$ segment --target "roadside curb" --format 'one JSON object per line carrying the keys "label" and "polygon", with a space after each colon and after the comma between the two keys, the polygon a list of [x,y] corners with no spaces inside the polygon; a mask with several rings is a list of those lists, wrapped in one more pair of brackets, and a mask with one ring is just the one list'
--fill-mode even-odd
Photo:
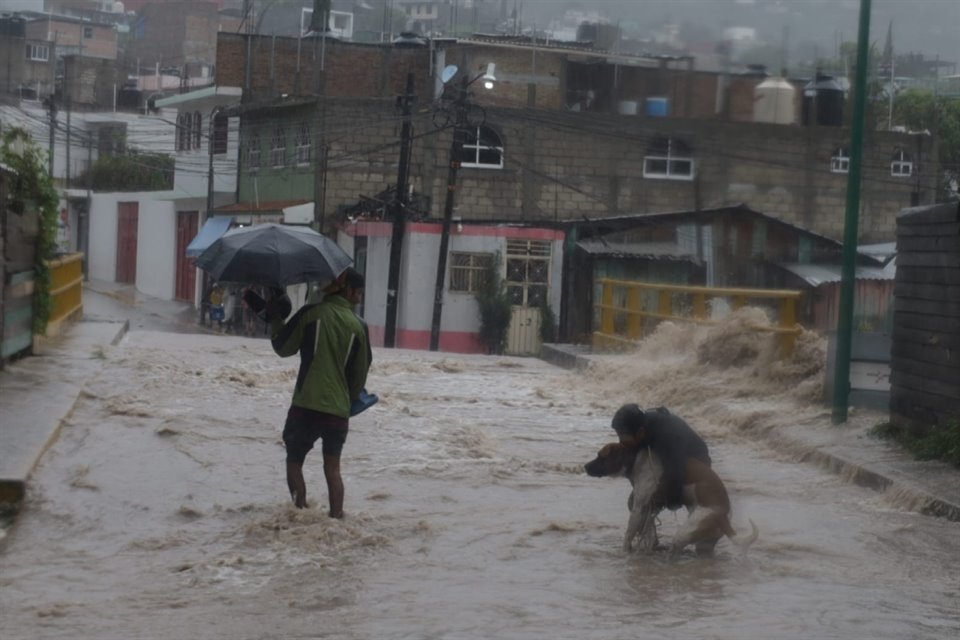
{"label": "roadside curb", "polygon": [[[798,452],[798,460],[816,465],[855,484],[882,492],[896,492],[909,497],[910,508],[924,515],[940,517],[953,521],[960,521],[960,504],[935,494],[911,481],[895,470],[878,465],[864,464],[831,450],[830,446],[805,443],[777,428],[764,433],[763,438],[776,441],[781,448],[784,444]],[[589,367],[591,363],[589,346],[544,343],[540,356],[542,360],[565,369],[581,370]]]}

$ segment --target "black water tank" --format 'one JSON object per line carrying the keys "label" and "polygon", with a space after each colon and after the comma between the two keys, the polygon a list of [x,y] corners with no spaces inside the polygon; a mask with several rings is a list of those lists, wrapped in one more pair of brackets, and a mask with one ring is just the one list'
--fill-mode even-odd
{"label": "black water tank", "polygon": [[844,102],[844,91],[838,82],[831,76],[822,74],[818,72],[815,79],[806,84],[803,91],[802,110],[802,121],[804,125],[837,126],[843,126]]}

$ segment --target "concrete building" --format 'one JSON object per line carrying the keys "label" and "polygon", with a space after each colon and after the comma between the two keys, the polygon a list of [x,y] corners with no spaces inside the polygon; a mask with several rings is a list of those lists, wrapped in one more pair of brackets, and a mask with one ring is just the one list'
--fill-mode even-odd
{"label": "concrete building", "polygon": [[31,12],[23,14],[28,18],[25,29],[27,37],[34,40],[44,40],[54,42],[57,59],[69,55],[75,55],[116,60],[118,51],[118,37],[115,25],[98,23],[75,17],[52,14],[39,14]]}
{"label": "concrete building", "polygon": [[26,35],[26,20],[18,15],[0,17],[0,67],[0,92],[6,95],[8,100],[17,99],[38,99],[52,94],[55,90],[56,78],[56,60],[54,43],[43,38],[31,38]]}

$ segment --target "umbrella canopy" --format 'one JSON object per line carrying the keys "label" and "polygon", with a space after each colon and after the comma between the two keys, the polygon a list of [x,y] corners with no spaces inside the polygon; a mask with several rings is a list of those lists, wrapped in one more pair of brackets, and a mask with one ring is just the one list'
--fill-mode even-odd
{"label": "umbrella canopy", "polygon": [[351,265],[352,259],[331,239],[309,228],[274,224],[262,224],[229,231],[209,246],[196,260],[196,265],[219,281],[284,287],[288,285],[309,282],[329,283]]}

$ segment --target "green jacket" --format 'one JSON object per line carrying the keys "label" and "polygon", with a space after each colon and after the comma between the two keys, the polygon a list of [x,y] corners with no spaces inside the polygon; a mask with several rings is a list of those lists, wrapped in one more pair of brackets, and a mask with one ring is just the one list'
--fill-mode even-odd
{"label": "green jacket", "polygon": [[363,323],[353,311],[350,302],[340,295],[328,295],[320,303],[304,306],[285,323],[280,319],[271,319],[271,340],[274,351],[283,358],[300,352],[301,362],[292,401],[293,405],[349,419],[351,405],[364,387],[371,360],[369,341]]}

